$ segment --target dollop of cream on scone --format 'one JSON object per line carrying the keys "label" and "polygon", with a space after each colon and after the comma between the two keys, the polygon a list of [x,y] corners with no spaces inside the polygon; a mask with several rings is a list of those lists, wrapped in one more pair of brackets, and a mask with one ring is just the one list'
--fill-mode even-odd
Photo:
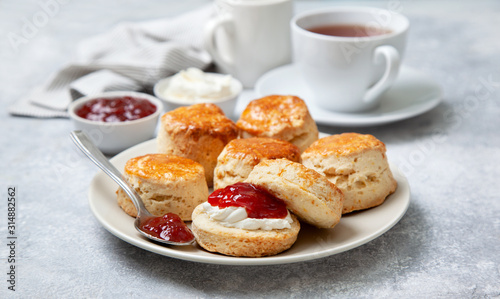
{"label": "dollop of cream on scone", "polygon": [[285,218],[264,218],[260,219],[254,218],[249,218],[245,208],[241,207],[231,207],[221,208],[211,205],[207,201],[201,205],[205,212],[209,215],[210,219],[226,227],[236,228],[250,230],[269,230],[291,228],[292,219],[289,212]]}

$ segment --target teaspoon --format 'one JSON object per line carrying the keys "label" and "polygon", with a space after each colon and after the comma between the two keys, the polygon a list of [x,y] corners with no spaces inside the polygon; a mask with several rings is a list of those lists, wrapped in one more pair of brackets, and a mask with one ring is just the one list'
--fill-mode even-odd
{"label": "teaspoon", "polygon": [[[134,225],[139,232],[146,237],[157,242],[172,245],[190,245],[196,240],[189,228],[180,220],[182,227],[179,227],[191,238],[188,240],[178,242],[157,237],[142,228],[149,223],[152,223],[151,220],[161,221],[160,217],[152,215],[146,208],[140,196],[129,184],[124,178],[121,173],[104,155],[83,131],[73,131],[70,135],[74,143],[86,156],[121,187],[129,197],[131,199],[137,210],[137,216]],[[169,213],[168,216],[172,215],[178,218],[177,215]],[[166,233],[171,230],[167,228]],[[179,228],[178,226],[174,230]]]}

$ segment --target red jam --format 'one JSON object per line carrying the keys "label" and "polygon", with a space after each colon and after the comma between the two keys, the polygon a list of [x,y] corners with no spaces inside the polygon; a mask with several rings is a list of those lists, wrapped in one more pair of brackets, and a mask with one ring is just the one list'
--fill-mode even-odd
{"label": "red jam", "polygon": [[77,110],[76,114],[81,117],[92,121],[113,122],[121,122],[139,119],[153,114],[156,110],[156,106],[146,99],[135,98],[128,96],[112,98],[101,98],[95,99],[86,103]]}
{"label": "red jam", "polygon": [[141,230],[142,230],[158,238],[170,241],[182,243],[189,242],[195,237],[186,225],[179,216],[173,213],[168,213],[161,217],[154,217],[149,219],[141,226]]}
{"label": "red jam", "polygon": [[285,203],[268,192],[268,191],[261,187],[253,184],[240,182],[215,191],[209,196],[208,201],[212,206],[216,206],[220,208],[224,208],[232,206],[245,208],[249,218],[255,218],[259,219],[266,218],[285,218],[288,213]]}

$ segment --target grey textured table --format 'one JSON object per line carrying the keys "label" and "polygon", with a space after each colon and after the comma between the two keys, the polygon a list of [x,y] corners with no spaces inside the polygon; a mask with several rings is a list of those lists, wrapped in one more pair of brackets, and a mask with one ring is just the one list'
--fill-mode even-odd
{"label": "grey textured table", "polygon": [[[499,194],[500,160],[500,91],[500,3],[496,1],[449,1],[382,1],[369,4],[384,7],[396,4],[410,19],[412,24],[405,64],[427,73],[443,86],[445,100],[437,108],[420,116],[388,125],[363,128],[320,127],[321,131],[332,133],[351,131],[373,134],[386,143],[390,160],[402,166],[411,186],[411,204],[404,218],[387,233],[363,246],[340,254],[308,262],[269,266],[225,266],[182,261],[148,252],[123,242],[103,229],[90,212],[87,198],[88,186],[97,169],[78,154],[68,136],[72,126],[67,119],[37,119],[8,116],[7,106],[17,100],[51,73],[70,61],[76,41],[109,29],[120,20],[141,20],[172,15],[191,9],[209,1],[122,1],[118,4],[101,1],[64,1],[58,13],[17,52],[12,49],[6,35],[20,30],[24,18],[32,17],[46,1],[7,1],[0,2],[0,74],[1,136],[0,140],[2,197],[0,204],[0,298],[15,298],[143,297],[148,298],[171,297],[300,297],[415,297],[476,298],[500,296],[500,198]],[[7,186],[17,186],[16,292],[8,290],[9,254],[7,220]],[[314,2],[296,2],[297,10],[339,4],[333,1]]]}

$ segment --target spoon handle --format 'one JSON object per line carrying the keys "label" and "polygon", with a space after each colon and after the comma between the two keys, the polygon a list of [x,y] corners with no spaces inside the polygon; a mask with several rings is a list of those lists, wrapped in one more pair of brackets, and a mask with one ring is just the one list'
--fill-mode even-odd
{"label": "spoon handle", "polygon": [[124,178],[119,170],[112,164],[109,161],[104,155],[84,132],[77,130],[70,133],[71,138],[77,147],[95,164],[118,184],[130,198],[134,204],[139,214],[146,214],[142,216],[146,216],[150,214],[145,207],[140,196],[138,194],[129,184]]}

